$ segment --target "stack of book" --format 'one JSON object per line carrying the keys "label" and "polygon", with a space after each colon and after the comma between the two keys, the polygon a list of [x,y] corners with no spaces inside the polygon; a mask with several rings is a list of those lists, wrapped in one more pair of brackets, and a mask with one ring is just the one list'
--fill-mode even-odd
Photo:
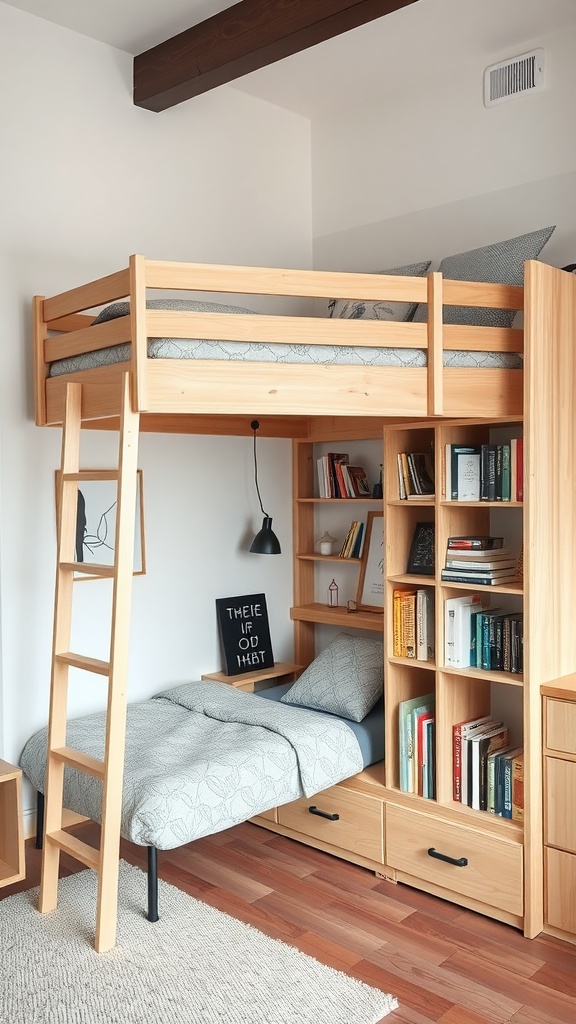
{"label": "stack of book", "polygon": [[519,821],[523,820],[523,748],[510,745],[508,729],[504,723],[495,721],[490,715],[454,724],[453,729],[453,799],[476,809]]}
{"label": "stack of book", "polygon": [[523,438],[512,438],[509,443],[472,445],[456,444],[445,444],[445,500],[472,501],[523,501]]}
{"label": "stack of book", "polygon": [[407,588],[396,588],[393,592],[393,656],[398,657],[405,657],[423,661],[433,661],[435,652],[434,625],[434,592],[424,588],[413,589]]}
{"label": "stack of book", "polygon": [[442,581],[469,583],[473,585],[497,585],[518,580],[518,561],[504,545],[503,538],[490,536],[468,536],[466,537],[450,537],[448,541],[445,566],[441,574]]}
{"label": "stack of book", "polygon": [[328,453],[317,460],[317,464],[319,491],[319,497],[354,498],[364,498],[372,496],[366,473],[362,467],[349,465],[349,456],[345,453]]}
{"label": "stack of book", "polygon": [[416,793],[423,797],[433,799],[435,795],[435,732],[434,693],[399,702],[399,753],[400,787],[403,792]]}
{"label": "stack of book", "polygon": [[353,521],[350,526],[339,553],[339,557],[344,558],[360,558],[362,553],[365,530],[364,522]]}
{"label": "stack of book", "polygon": [[433,457],[432,453],[403,453],[397,454],[399,491],[400,499],[427,497],[433,497],[435,492]]}

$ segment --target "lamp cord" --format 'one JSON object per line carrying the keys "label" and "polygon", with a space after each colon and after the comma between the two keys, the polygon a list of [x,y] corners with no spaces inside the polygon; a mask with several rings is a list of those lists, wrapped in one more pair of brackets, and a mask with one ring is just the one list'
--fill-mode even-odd
{"label": "lamp cord", "polygon": [[268,513],[264,509],[260,493],[258,481],[257,459],[256,452],[256,432],[259,426],[258,421],[253,421],[252,425],[253,431],[253,447],[254,469],[254,477],[256,490],[263,516],[268,517]]}

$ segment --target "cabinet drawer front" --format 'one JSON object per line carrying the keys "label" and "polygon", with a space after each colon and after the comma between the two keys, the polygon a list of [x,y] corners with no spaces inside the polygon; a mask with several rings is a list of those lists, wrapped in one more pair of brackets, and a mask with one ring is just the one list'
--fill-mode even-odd
{"label": "cabinet drawer front", "polygon": [[550,926],[576,935],[576,901],[573,896],[576,892],[576,855],[552,849],[545,849],[545,921]]}
{"label": "cabinet drawer front", "polygon": [[[278,808],[278,822],[304,834],[378,862],[383,863],[383,806],[381,801],[362,794],[336,787],[332,787],[310,798],[304,798]],[[311,807],[328,815],[338,815],[337,819],[333,820],[311,812]]]}
{"label": "cabinet drawer front", "polygon": [[[522,845],[473,831],[463,826],[441,821],[422,813],[391,805],[386,806],[386,863],[390,866],[458,893],[519,916],[523,915],[523,852]],[[466,866],[458,866],[428,855],[429,848],[456,860],[466,858]]]}
{"label": "cabinet drawer front", "polygon": [[576,762],[566,761],[548,756],[545,760],[545,843],[576,853],[576,818],[574,814],[574,795],[576,791]]}
{"label": "cabinet drawer front", "polygon": [[546,698],[546,745],[550,749],[572,754],[576,754],[576,702],[564,701]]}

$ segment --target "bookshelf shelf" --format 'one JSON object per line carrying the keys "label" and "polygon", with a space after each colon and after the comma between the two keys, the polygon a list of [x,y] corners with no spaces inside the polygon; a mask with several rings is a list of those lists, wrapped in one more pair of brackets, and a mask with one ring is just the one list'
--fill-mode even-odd
{"label": "bookshelf shelf", "polygon": [[311,552],[307,553],[300,553],[295,556],[298,559],[322,562],[334,562],[339,565],[348,564],[360,565],[360,559],[355,557],[341,557],[337,554],[331,555],[323,555],[318,553]]}
{"label": "bookshelf shelf", "polygon": [[332,626],[349,629],[364,629],[378,632],[382,632],[383,626],[383,615],[375,612],[358,611],[349,613],[346,607],[331,608],[327,605],[313,603],[308,605],[293,607],[290,612],[292,620],[299,622],[321,623]]}

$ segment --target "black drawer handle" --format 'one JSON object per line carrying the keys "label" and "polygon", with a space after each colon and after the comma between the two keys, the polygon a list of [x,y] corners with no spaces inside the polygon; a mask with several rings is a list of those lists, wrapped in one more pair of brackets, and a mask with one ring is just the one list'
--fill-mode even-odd
{"label": "black drawer handle", "polygon": [[310,814],[320,816],[329,820],[334,821],[339,820],[339,814],[335,813],[330,813],[320,810],[315,806],[313,805],[308,808]]}
{"label": "black drawer handle", "polygon": [[446,862],[458,867],[464,867],[468,865],[468,861],[466,857],[454,858],[439,852],[434,848],[429,848],[427,852],[429,856]]}

